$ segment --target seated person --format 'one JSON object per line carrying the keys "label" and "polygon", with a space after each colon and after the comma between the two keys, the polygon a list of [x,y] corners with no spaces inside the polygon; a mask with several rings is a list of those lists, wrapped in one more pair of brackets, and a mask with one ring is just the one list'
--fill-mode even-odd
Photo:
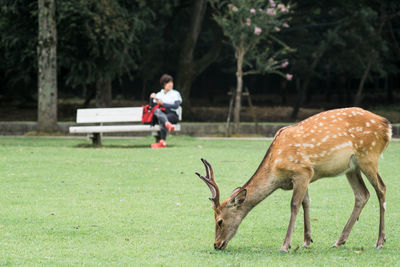
{"label": "seated person", "polygon": [[162,87],[161,91],[157,93],[152,93],[150,96],[150,105],[152,106],[159,105],[165,108],[165,110],[158,109],[154,111],[154,116],[156,117],[160,127],[160,131],[161,137],[160,141],[151,145],[152,148],[161,148],[166,147],[166,139],[167,131],[171,132],[175,130],[173,124],[177,123],[179,119],[178,115],[176,112],[178,108],[182,102],[181,96],[179,92],[173,89],[173,77],[167,74],[163,74],[160,79],[160,83]]}

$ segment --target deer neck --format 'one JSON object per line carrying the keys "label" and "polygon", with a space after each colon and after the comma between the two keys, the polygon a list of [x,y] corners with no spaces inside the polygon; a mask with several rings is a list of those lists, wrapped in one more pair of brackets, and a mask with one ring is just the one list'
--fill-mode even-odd
{"label": "deer neck", "polygon": [[263,164],[263,162],[254,174],[247,183],[243,186],[247,191],[246,202],[245,200],[246,205],[249,209],[249,211],[272,193],[279,187],[275,182],[274,176],[273,176],[268,164]]}

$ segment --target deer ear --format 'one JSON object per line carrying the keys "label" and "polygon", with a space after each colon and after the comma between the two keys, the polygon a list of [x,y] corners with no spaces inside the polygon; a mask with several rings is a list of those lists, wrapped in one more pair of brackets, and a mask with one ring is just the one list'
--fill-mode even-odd
{"label": "deer ear", "polygon": [[229,205],[232,206],[238,206],[242,204],[245,200],[247,192],[247,190],[245,189],[243,189],[239,191],[231,198]]}

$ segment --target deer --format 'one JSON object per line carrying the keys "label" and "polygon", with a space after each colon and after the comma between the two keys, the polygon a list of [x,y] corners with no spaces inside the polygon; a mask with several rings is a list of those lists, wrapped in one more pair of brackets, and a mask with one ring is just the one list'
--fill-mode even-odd
{"label": "deer", "polygon": [[206,177],[197,172],[195,174],[205,182],[212,194],[211,198],[215,221],[214,249],[223,250],[236,233],[239,226],[248,213],[258,204],[278,189],[293,190],[290,206],[290,219],[285,238],[280,249],[280,253],[287,253],[291,247],[291,242],[295,221],[301,205],[304,212],[304,242],[301,246],[308,249],[313,241],[310,226],[310,198],[308,192],[309,184],[325,177],[336,177],[344,173],[354,193],[355,203],[351,214],[339,237],[331,247],[336,248],[345,243],[356,221],[359,217],[370,196],[361,174],[362,172],[375,190],[379,201],[380,213],[379,230],[376,248],[382,248],[386,239],[385,235],[384,218],[386,207],[385,197],[386,193],[386,186],[378,172],[378,160],[389,143],[392,133],[391,124],[387,119],[363,109],[355,107],[335,109],[323,112],[310,117],[296,124],[282,128],[277,131],[261,163],[250,179],[242,186],[235,189],[229,197],[220,203],[220,191],[215,181],[213,168],[207,160],[201,158],[206,170]]}

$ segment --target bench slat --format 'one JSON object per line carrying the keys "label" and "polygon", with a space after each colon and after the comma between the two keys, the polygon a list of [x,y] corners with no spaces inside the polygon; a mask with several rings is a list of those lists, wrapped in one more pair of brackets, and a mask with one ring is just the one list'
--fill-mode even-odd
{"label": "bench slat", "polygon": [[[77,118],[76,123],[98,123],[121,122],[140,122],[142,118],[142,114],[143,110],[142,107],[124,107],[120,108],[100,108],[78,109],[77,112]],[[182,109],[180,106],[177,111],[180,120],[182,120]]]}
{"label": "bench slat", "polygon": [[[95,126],[84,126],[70,127],[69,129],[70,133],[100,133],[121,132],[134,132],[159,131],[159,126],[157,125],[154,126],[138,124],[136,125],[117,125]],[[175,131],[180,131],[181,129],[180,125],[178,124],[173,126],[175,126]]]}
{"label": "bench slat", "polygon": [[142,107],[126,107],[124,108],[104,108],[82,109],[77,109],[77,123],[100,123],[105,122],[103,123],[112,122],[134,122],[141,121],[142,117]]}

